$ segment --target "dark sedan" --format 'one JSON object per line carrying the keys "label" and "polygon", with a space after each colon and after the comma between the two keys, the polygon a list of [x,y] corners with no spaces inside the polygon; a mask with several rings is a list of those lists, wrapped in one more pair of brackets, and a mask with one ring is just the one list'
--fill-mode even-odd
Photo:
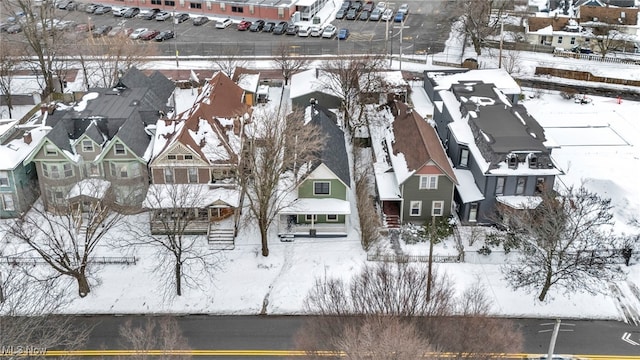
{"label": "dark sedan", "polygon": [[171,39],[175,37],[175,36],[174,32],[170,30],[166,30],[161,32],[154,37],[155,41],[159,41],[159,42]]}
{"label": "dark sedan", "polygon": [[264,20],[258,20],[251,24],[250,28],[249,26],[249,31],[253,32],[257,32],[261,31],[264,28],[265,22]]}
{"label": "dark sedan", "polygon": [[124,12],[123,17],[128,18],[132,18],[136,16],[140,13],[140,9],[137,7],[133,7],[128,9]]}
{"label": "dark sedan", "polygon": [[200,26],[205,24],[210,20],[208,17],[204,16],[200,16],[195,18],[194,18],[192,22],[194,26]]}
{"label": "dark sedan", "polygon": [[274,22],[267,22],[264,26],[262,30],[263,32],[267,32],[268,33],[273,31],[276,26],[276,23]]}
{"label": "dark sedan", "polygon": [[95,9],[94,14],[97,15],[101,15],[109,13],[112,9],[112,7],[110,6],[99,6],[99,7]]}
{"label": "dark sedan", "polygon": [[95,37],[101,37],[106,35],[112,30],[112,26],[108,25],[103,25],[99,26],[93,30],[92,35]]}
{"label": "dark sedan", "polygon": [[189,20],[190,18],[189,14],[185,13],[181,13],[174,16],[176,17],[178,23],[181,23]]}
{"label": "dark sedan", "polygon": [[160,32],[161,31],[155,30],[148,30],[140,35],[139,38],[139,39],[147,41],[155,38]]}
{"label": "dark sedan", "polygon": [[281,35],[285,33],[286,31],[288,26],[288,22],[284,21],[283,21],[279,23],[274,27],[273,32],[274,35]]}
{"label": "dark sedan", "polygon": [[299,30],[299,26],[293,24],[289,24],[285,31],[286,35],[295,35],[297,34]]}

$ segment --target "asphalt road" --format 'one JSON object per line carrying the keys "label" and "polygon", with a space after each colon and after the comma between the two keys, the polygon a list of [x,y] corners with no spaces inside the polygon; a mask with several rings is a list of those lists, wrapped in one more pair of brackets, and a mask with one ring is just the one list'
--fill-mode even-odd
{"label": "asphalt road", "polygon": [[[234,25],[224,29],[215,29],[215,22],[211,21],[201,26],[195,26],[189,21],[179,24],[173,24],[171,20],[162,21],[115,17],[110,13],[102,15],[87,14],[83,11],[56,10],[56,18],[63,20],[72,20],[78,23],[90,23],[96,26],[105,25],[155,29],[160,31],[175,29],[176,38],[157,44],[161,55],[173,56],[177,48],[180,56],[200,55],[205,56],[213,56],[239,52],[239,55],[250,56],[276,55],[282,44],[290,46],[295,53],[303,55],[386,53],[392,50],[394,54],[400,53],[400,38],[402,38],[402,54],[423,54],[442,51],[450,29],[451,13],[450,8],[454,6],[455,1],[441,0],[402,0],[410,4],[410,12],[401,30],[401,23],[379,21],[335,20],[331,23],[338,28],[346,28],[350,30],[350,37],[344,41],[311,37],[303,38],[297,36],[277,35],[270,33],[255,33],[247,31],[238,31]],[[22,34],[3,34],[3,40],[20,41]],[[398,8],[400,2],[392,2],[391,6]],[[327,6],[334,6],[330,1]],[[145,46],[140,39],[141,46]]]}
{"label": "asphalt road", "polygon": [[[305,320],[313,321],[313,317],[293,316],[216,316],[190,315],[177,318],[191,348],[197,350],[257,350],[251,358],[274,358],[274,356],[264,356],[263,352],[277,350],[294,350],[293,336]],[[614,355],[606,358],[640,359],[640,328],[616,321],[566,320],[562,321],[555,352],[559,354],[604,355]],[[118,327],[127,320],[140,321],[145,317],[135,316],[93,316],[91,317],[77,317],[78,323],[91,324],[94,328],[86,348],[94,350],[105,349],[123,349],[118,337]],[[538,354],[546,353],[555,321],[546,319],[513,319],[521,328],[525,338],[525,353]],[[212,360],[221,356],[211,356]]]}

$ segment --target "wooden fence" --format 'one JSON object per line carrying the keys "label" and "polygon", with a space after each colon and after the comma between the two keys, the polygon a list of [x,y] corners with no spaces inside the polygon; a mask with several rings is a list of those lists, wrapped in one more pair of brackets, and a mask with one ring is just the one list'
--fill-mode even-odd
{"label": "wooden fence", "polygon": [[[426,263],[430,260],[428,255],[421,256],[415,255],[407,255],[385,254],[367,254],[367,260],[370,261],[395,262],[401,263],[416,262],[422,262]],[[461,261],[460,256],[456,255],[446,256],[448,255],[434,255],[432,260],[436,263],[456,263]]]}
{"label": "wooden fence", "polygon": [[[137,257],[126,257],[93,257],[89,259],[89,262],[94,264],[109,265],[137,265]],[[1,259],[9,265],[33,265],[48,264],[42,257],[20,256],[6,256]]]}

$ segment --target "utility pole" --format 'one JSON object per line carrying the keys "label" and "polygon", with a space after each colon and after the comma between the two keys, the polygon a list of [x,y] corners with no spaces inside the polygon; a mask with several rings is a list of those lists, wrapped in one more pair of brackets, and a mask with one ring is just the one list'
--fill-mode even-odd
{"label": "utility pole", "polygon": [[429,234],[429,252],[428,265],[427,284],[427,288],[426,297],[428,303],[431,299],[432,275],[433,253],[433,248],[435,237],[435,216],[432,215],[432,220],[430,229]]}
{"label": "utility pole", "polygon": [[176,29],[175,25],[177,20],[175,16],[176,14],[176,10],[174,6],[173,13],[173,17],[172,21],[173,25],[174,43],[175,57],[176,63],[176,67],[179,68],[179,53],[177,47],[177,34],[175,29]]}
{"label": "utility pole", "polygon": [[499,65],[498,63],[499,70],[502,66],[502,59],[503,41],[504,37],[503,33],[504,29],[504,19],[505,15],[501,16],[500,23],[501,27],[500,28],[500,34],[499,53]]}

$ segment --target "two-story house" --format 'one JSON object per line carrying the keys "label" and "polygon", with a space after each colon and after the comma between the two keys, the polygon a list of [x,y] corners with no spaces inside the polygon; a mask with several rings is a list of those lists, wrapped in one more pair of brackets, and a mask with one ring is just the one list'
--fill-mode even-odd
{"label": "two-story house", "polygon": [[457,83],[452,83],[449,89],[439,90],[437,100],[431,99],[434,103],[434,119],[438,135],[445,147],[447,154],[453,163],[455,175],[458,180],[455,196],[459,218],[466,223],[493,223],[499,220],[495,217],[497,206],[507,206],[518,209],[536,207],[541,200],[539,194],[546,189],[552,189],[556,176],[562,173],[551,157],[553,143],[545,138],[544,130],[522,105],[515,104],[491,82],[491,77],[482,77],[482,71],[477,71],[477,80],[464,80]]}
{"label": "two-story house", "polygon": [[39,196],[36,173],[33,163],[24,164],[24,161],[36,147],[41,140],[51,128],[41,126],[37,124],[27,124],[21,125],[15,120],[9,121],[0,121],[0,218],[14,218],[27,211]]}
{"label": "two-story house", "polygon": [[84,94],[79,102],[69,105],[59,104],[56,110],[46,118],[45,125],[52,128],[26,162],[35,162],[43,202],[48,210],[63,209],[71,204],[78,204],[81,208],[97,200],[109,197],[118,206],[129,211],[139,208],[145,195],[148,185],[147,163],[150,156],[151,135],[147,127],[155,124],[159,117],[169,111],[168,103],[175,85],[158,71],[146,77],[139,69],[132,68],[128,71],[114,88],[95,88]]}
{"label": "two-story house", "polygon": [[388,227],[396,227],[403,223],[422,224],[434,217],[448,217],[452,214],[454,190],[457,180],[452,167],[441,143],[433,127],[416,112],[400,101],[391,101],[379,111],[387,121],[387,127],[384,131],[377,133],[372,142],[376,161],[374,165],[378,200],[383,213],[384,224]]}
{"label": "two-story house", "polygon": [[160,119],[156,125],[152,159],[149,164],[152,183],[144,203],[146,207],[151,209],[151,233],[163,233],[168,231],[166,218],[172,216],[181,216],[190,217],[181,231],[188,234],[207,234],[209,243],[231,250],[236,232],[240,201],[240,185],[238,179],[238,168],[241,163],[241,156],[244,139],[244,125],[251,120],[252,109],[244,101],[244,91],[223,73],[219,71],[204,85],[191,108],[170,119]]}
{"label": "two-story house", "polygon": [[349,163],[345,143],[344,132],[338,127],[336,115],[326,108],[319,104],[312,104],[305,109],[305,118],[309,120],[306,124],[317,127],[325,140],[324,145],[317,151],[317,158],[302,176],[293,194],[291,204],[279,212],[278,233],[282,239],[291,239],[296,236],[346,236],[349,230],[351,210],[350,194],[351,184],[351,177]]}

